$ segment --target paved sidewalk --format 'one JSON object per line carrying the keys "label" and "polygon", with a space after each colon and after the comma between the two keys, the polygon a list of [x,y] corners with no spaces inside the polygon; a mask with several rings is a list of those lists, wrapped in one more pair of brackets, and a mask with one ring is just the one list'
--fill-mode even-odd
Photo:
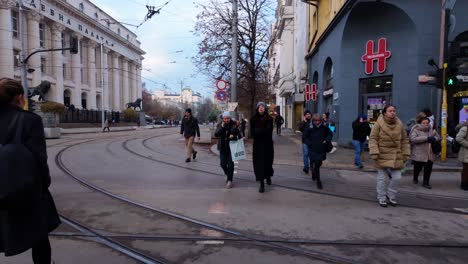
{"label": "paved sidewalk", "polygon": [[[283,129],[281,137],[274,134],[274,147],[275,157],[274,164],[279,165],[303,166],[301,134],[299,133],[295,133],[289,129]],[[327,160],[324,161],[324,167],[338,169],[346,169],[359,170],[354,164],[354,149],[339,146],[335,152],[327,154]],[[436,161],[433,168],[434,171],[461,171],[462,167],[460,162],[455,158],[448,158],[446,162]],[[363,163],[364,167],[363,171],[376,171],[373,165],[373,162],[369,156],[367,151]],[[252,139],[244,139],[247,152],[247,160],[252,160]],[[219,154],[216,148],[216,145],[212,145],[211,151],[216,154]],[[411,171],[413,167],[410,163],[407,166],[407,171]]]}
{"label": "paved sidewalk", "polygon": [[[88,127],[86,128],[72,128],[66,129],[62,128],[61,130],[61,134],[77,134],[98,133],[102,133],[102,128],[98,127]],[[134,130],[151,129],[163,127],[168,127],[170,126],[155,125],[152,125],[148,126],[139,126],[141,127],[135,126],[130,126],[120,127],[116,126],[114,127],[110,127],[110,132],[133,131],[131,130]]]}

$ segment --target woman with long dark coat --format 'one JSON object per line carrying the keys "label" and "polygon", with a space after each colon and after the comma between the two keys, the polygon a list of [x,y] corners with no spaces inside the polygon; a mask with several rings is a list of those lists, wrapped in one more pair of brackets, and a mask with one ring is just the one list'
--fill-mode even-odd
{"label": "woman with long dark coat", "polygon": [[[22,109],[25,102],[23,88],[18,81],[7,78],[0,78],[0,127],[0,145],[5,146],[14,142],[20,142],[25,148],[31,152],[34,161],[31,165],[36,173],[33,177],[36,179],[34,185],[28,189],[27,199],[23,199],[20,204],[17,199],[13,201],[7,198],[0,200],[0,252],[4,252],[6,257],[19,254],[31,248],[33,261],[37,264],[51,263],[51,249],[48,234],[60,225],[60,220],[52,197],[48,189],[51,182],[47,160],[46,145],[43,126],[41,118],[35,114]],[[16,132],[18,128],[22,131],[20,139],[16,139]],[[0,175],[1,178],[9,175]]]}
{"label": "woman with long dark coat", "polygon": [[271,178],[273,175],[273,169],[274,149],[272,136],[273,130],[273,118],[269,116],[266,110],[266,106],[264,102],[258,102],[255,115],[250,119],[250,131],[253,138],[253,164],[256,181],[260,182],[259,192],[263,193],[265,189],[264,183],[266,179],[267,184],[271,186]]}

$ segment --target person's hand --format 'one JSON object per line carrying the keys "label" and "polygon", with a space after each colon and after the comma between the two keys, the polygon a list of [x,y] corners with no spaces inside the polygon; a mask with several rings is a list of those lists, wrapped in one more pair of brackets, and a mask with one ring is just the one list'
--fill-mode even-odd
{"label": "person's hand", "polygon": [[363,117],[362,119],[361,117],[359,121],[361,122],[359,123],[361,123],[365,122],[364,121]]}
{"label": "person's hand", "polygon": [[432,143],[435,142],[435,137],[433,136],[429,136],[428,138],[427,136],[427,141],[428,143]]}
{"label": "person's hand", "polygon": [[325,140],[321,143],[325,144],[327,141]]}
{"label": "person's hand", "polygon": [[222,129],[223,128],[224,128],[225,123],[223,121],[221,124]]}
{"label": "person's hand", "polygon": [[234,135],[230,135],[230,137],[228,138],[233,139],[234,137]]}

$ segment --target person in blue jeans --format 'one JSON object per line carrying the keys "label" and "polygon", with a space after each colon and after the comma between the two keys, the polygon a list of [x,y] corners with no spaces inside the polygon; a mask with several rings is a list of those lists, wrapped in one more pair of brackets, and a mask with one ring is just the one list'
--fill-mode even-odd
{"label": "person in blue jeans", "polygon": [[303,161],[304,165],[303,170],[304,173],[308,174],[309,170],[309,162],[308,147],[305,143],[304,141],[305,137],[305,133],[304,132],[306,128],[310,125],[312,114],[309,110],[306,110],[304,113],[304,118],[301,122],[299,126],[299,129],[302,133],[302,141],[303,157]]}
{"label": "person in blue jeans", "polygon": [[365,115],[361,115],[352,123],[353,133],[353,140],[352,142],[354,147],[355,153],[355,159],[354,163],[358,168],[362,169],[363,167],[361,159],[361,155],[364,150],[367,137],[370,135],[371,129],[367,120],[367,116]]}

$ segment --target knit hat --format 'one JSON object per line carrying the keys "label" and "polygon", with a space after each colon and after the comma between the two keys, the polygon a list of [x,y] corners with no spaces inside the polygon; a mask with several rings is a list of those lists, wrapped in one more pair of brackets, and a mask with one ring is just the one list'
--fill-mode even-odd
{"label": "knit hat", "polygon": [[192,114],[192,112],[191,108],[188,108],[184,111],[190,114]]}
{"label": "knit hat", "polygon": [[304,112],[304,116],[307,114],[312,114],[311,111],[307,110]]}
{"label": "knit hat", "polygon": [[226,111],[224,111],[222,115],[223,118],[227,117],[231,118],[230,112]]}
{"label": "knit hat", "polygon": [[257,103],[256,107],[257,109],[261,106],[264,106],[262,107],[266,108],[266,104],[263,102],[261,101]]}

